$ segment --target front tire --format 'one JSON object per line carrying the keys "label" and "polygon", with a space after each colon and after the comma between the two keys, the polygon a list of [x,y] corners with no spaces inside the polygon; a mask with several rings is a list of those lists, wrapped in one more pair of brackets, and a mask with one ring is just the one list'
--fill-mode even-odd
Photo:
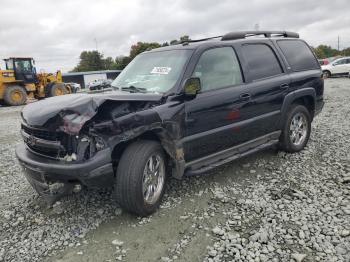
{"label": "front tire", "polygon": [[142,216],[146,216],[155,212],[158,208],[161,202],[164,193],[166,180],[166,160],[164,152],[161,146],[158,142],[146,140],[140,140],[129,145],[123,153],[118,165],[115,189],[115,195],[120,206],[130,212]]}
{"label": "front tire", "polygon": [[4,97],[4,102],[6,105],[13,106],[17,106],[25,104],[27,99],[27,95],[26,90],[22,87],[17,85],[13,85],[11,86],[7,86],[5,90]]}
{"label": "front tire", "polygon": [[50,93],[50,97],[62,95],[64,95],[68,93],[67,89],[63,83],[54,83],[50,86],[49,95]]}
{"label": "front tire", "polygon": [[292,153],[301,151],[306,145],[309,139],[311,131],[311,118],[310,113],[306,107],[302,105],[294,104],[290,109],[287,115],[287,118],[284,125],[280,139],[280,145],[283,150]]}

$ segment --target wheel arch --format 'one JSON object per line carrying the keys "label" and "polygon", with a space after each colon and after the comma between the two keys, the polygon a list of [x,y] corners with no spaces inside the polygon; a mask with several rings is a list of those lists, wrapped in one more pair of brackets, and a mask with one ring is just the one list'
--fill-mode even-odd
{"label": "wheel arch", "polygon": [[144,132],[136,136],[129,140],[118,143],[113,146],[112,155],[112,159],[114,163],[114,168],[116,169],[120,159],[123,153],[128,146],[134,142],[138,140],[150,140],[159,142],[163,149],[166,155],[169,167],[171,167],[171,172],[172,176],[179,179],[183,176],[185,167],[185,162],[183,156],[183,152],[182,147],[178,146],[176,141],[170,139],[166,132],[167,131],[156,129],[152,129]]}
{"label": "wheel arch", "polygon": [[307,88],[299,89],[290,93],[286,95],[282,105],[281,112],[281,119],[279,125],[280,128],[282,128],[284,119],[285,119],[289,109],[292,104],[300,104],[305,106],[309,111],[312,119],[313,119],[315,112],[316,96],[316,92],[314,88],[310,87]]}

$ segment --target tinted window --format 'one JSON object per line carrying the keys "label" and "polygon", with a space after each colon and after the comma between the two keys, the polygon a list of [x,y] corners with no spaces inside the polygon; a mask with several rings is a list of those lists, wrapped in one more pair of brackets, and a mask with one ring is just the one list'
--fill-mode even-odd
{"label": "tinted window", "polygon": [[309,47],[303,42],[298,40],[279,40],[281,41],[277,41],[277,42],[293,71],[299,71],[311,69],[319,69],[319,65],[317,61]]}
{"label": "tinted window", "polygon": [[231,47],[224,47],[220,48],[216,48],[205,51],[201,56],[197,64],[192,77],[199,77],[201,81],[202,89],[203,91],[225,87],[235,85],[242,83],[242,76],[238,60],[234,51]]}
{"label": "tinted window", "polygon": [[243,46],[243,54],[249,66],[249,72],[253,80],[260,79],[277,75],[282,73],[282,69],[279,63],[275,54],[270,47],[264,44],[248,44]]}

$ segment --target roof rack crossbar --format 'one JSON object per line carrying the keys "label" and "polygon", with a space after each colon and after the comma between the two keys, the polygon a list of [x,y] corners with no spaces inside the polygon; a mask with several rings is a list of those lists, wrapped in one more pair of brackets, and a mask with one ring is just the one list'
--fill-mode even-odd
{"label": "roof rack crossbar", "polygon": [[187,43],[193,43],[198,42],[205,41],[213,39],[223,37],[221,36],[213,36],[215,37],[203,38],[203,39],[187,40],[181,41],[180,44]]}
{"label": "roof rack crossbar", "polygon": [[255,36],[262,35],[265,37],[278,36],[294,38],[299,38],[299,34],[294,32],[284,31],[237,31],[235,32],[231,32],[224,35],[221,39],[223,41],[241,39],[243,39],[250,36]]}

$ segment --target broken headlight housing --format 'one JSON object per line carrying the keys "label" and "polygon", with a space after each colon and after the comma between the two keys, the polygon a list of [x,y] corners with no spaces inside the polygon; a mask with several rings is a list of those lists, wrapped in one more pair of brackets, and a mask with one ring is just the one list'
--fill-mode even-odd
{"label": "broken headlight housing", "polygon": [[95,147],[97,151],[103,150],[106,146],[105,142],[102,138],[98,136],[94,136]]}

